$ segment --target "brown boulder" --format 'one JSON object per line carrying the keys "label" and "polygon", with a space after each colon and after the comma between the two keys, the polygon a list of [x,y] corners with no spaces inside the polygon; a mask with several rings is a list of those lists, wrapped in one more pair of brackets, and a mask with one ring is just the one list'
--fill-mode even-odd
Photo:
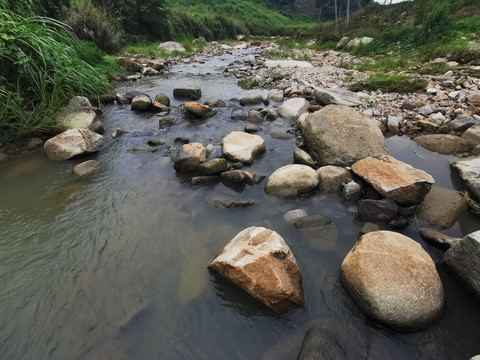
{"label": "brown boulder", "polygon": [[430,190],[434,180],[430,175],[423,171],[414,168],[409,165],[399,161],[392,157],[387,155],[380,155],[373,157],[369,157],[359,161],[352,165],[352,170],[359,176],[369,183],[382,195],[392,199],[398,204],[404,206],[410,206],[420,204],[426,195]]}
{"label": "brown boulder", "polygon": [[209,116],[213,114],[213,109],[212,109],[208,106],[201,104],[197,102],[189,102],[185,103],[185,109],[188,114],[193,116],[197,118],[201,118]]}
{"label": "brown boulder", "polygon": [[412,332],[427,328],[440,317],[444,306],[444,298],[443,287],[433,261],[417,242],[403,235],[388,231],[378,231],[363,235],[354,247],[347,255],[341,266],[341,279],[346,290],[360,309],[368,316],[379,323],[398,331]]}
{"label": "brown boulder", "polygon": [[294,256],[281,236],[274,231],[261,227],[249,227],[238,234],[226,245],[218,251],[209,265],[209,269],[228,279],[278,314],[284,313],[296,306],[303,306],[303,291],[301,283],[301,274]]}
{"label": "brown boulder", "polygon": [[56,161],[66,160],[76,156],[97,152],[99,151],[101,147],[105,145],[105,139],[100,135],[87,129],[70,129],[48,140],[44,145],[44,149],[50,159]]}
{"label": "brown boulder", "polygon": [[132,59],[124,57],[117,57],[115,61],[117,65],[121,67],[130,72],[139,72],[142,70],[142,66]]}

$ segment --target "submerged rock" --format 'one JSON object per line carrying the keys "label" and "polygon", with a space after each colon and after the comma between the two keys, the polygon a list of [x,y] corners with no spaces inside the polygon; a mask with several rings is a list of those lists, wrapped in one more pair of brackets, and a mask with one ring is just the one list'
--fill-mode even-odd
{"label": "submerged rock", "polygon": [[426,149],[435,152],[442,154],[452,154],[452,155],[464,152],[468,150],[469,146],[465,140],[458,136],[447,134],[427,134],[425,135],[416,136],[413,140],[420,145]]}
{"label": "submerged rock", "polygon": [[421,228],[420,233],[421,237],[431,243],[440,247],[449,248],[454,245],[461,241],[461,239],[452,237],[444,234],[436,230],[427,228]]}
{"label": "submerged rock", "polygon": [[301,274],[293,254],[281,236],[274,231],[261,227],[250,227],[237,234],[229,243],[219,250],[209,265],[209,269],[228,279],[265,305],[276,313],[281,314],[286,312],[296,306],[303,306],[303,291],[301,281]]}
{"label": "submerged rock", "polygon": [[202,94],[201,89],[197,88],[175,88],[173,91],[173,96],[178,99],[185,99],[196,100],[200,99]]}
{"label": "submerged rock", "polygon": [[221,199],[217,199],[212,202],[215,208],[241,208],[251,206],[255,204],[255,200],[237,200]]}
{"label": "submerged rock", "polygon": [[106,142],[103,136],[86,129],[70,129],[48,140],[44,145],[44,149],[50,159],[56,161],[66,160],[76,156],[97,152],[104,146]]}
{"label": "submerged rock", "polygon": [[445,263],[453,269],[455,273],[459,276],[478,297],[480,297],[480,231],[476,231],[466,236],[456,244],[450,247],[450,249],[445,253],[444,258]]}
{"label": "submerged rock", "polygon": [[303,165],[293,164],[291,165],[287,165],[276,170],[268,179],[265,188],[265,193],[281,198],[287,198],[296,197],[302,194],[308,193],[317,187],[319,183],[319,178],[317,172],[309,166]]}
{"label": "submerged rock", "polygon": [[371,199],[365,199],[358,202],[358,214],[359,218],[365,221],[372,222],[382,222],[387,223],[391,221],[397,217],[398,213],[398,207],[394,201],[390,199],[377,200]]}
{"label": "submerged rock", "polygon": [[86,161],[76,165],[73,169],[73,173],[78,176],[81,177],[90,175],[100,171],[101,167],[100,163],[97,161],[93,160],[89,160],[87,161]]}
{"label": "submerged rock", "polygon": [[445,301],[442,284],[434,263],[430,257],[417,242],[403,235],[388,231],[380,231],[364,234],[354,247],[347,255],[341,266],[341,280],[346,290],[361,310],[368,316],[381,324],[398,331],[412,332],[421,330],[428,327],[438,320],[443,310]]}
{"label": "submerged rock", "polygon": [[265,150],[265,141],[259,136],[250,134],[243,132],[233,131],[223,139],[223,154],[230,159],[243,162],[244,163],[252,163],[256,156],[266,151]]}
{"label": "submerged rock", "polygon": [[405,206],[410,206],[420,204],[431,189],[434,179],[424,171],[416,169],[387,155],[378,155],[380,156],[369,157],[356,162],[352,165],[352,169],[355,173],[373,186],[382,195],[392,199],[400,205]]}
{"label": "submerged rock", "polygon": [[369,156],[384,154],[388,154],[383,134],[372,120],[353,109],[344,106],[330,105],[306,117],[301,126],[305,143],[309,150],[310,155],[321,165],[331,164],[336,165],[348,165],[356,161]]}
{"label": "submerged rock", "polygon": [[199,165],[198,168],[201,174],[204,175],[216,175],[221,173],[227,170],[228,168],[228,161],[222,158],[216,158],[211,160],[210,160]]}

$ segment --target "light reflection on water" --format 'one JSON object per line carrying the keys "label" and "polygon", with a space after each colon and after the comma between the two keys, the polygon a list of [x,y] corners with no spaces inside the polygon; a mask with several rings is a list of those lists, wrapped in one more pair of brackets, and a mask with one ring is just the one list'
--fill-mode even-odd
{"label": "light reflection on water", "polygon": [[[102,164],[102,171],[90,178],[78,179],[71,173],[73,166],[85,159],[51,163],[42,152],[0,166],[0,354],[2,359],[291,359],[296,357],[301,340],[311,321],[320,318],[332,318],[354,327],[361,323],[379,333],[372,358],[467,358],[479,352],[480,311],[475,300],[453,281],[450,273],[440,266],[439,270],[445,284],[448,306],[442,320],[426,331],[405,335],[378,328],[363,317],[344,292],[338,278],[340,264],[355,242],[361,223],[336,196],[317,193],[295,200],[278,200],[265,195],[262,185],[248,186],[241,194],[221,184],[209,186],[191,186],[176,176],[168,156],[177,146],[173,140],[178,136],[189,136],[191,140],[218,145],[229,131],[243,129],[244,123],[231,121],[229,109],[221,109],[218,115],[201,124],[190,125],[175,108],[181,103],[174,99],[172,115],[177,119],[176,126],[166,131],[158,131],[158,117],[137,114],[122,106],[114,106],[106,110],[103,118],[108,135],[118,128],[130,131],[93,158]],[[206,266],[212,255],[241,230],[251,225],[266,226],[280,233],[291,248],[302,271],[306,306],[282,317],[273,315],[243,292],[224,280],[208,272]],[[223,60],[213,59],[205,65],[184,65],[167,79],[150,79],[134,87],[154,96],[158,91],[171,95],[173,87],[200,86],[204,94],[202,100],[218,97],[225,100],[245,94],[236,84],[236,79],[223,77],[221,66],[235,58],[226,54]],[[395,137],[387,142],[392,155],[430,173],[441,187],[453,188],[449,167],[451,157],[430,153],[404,138]],[[293,160],[294,140],[278,140],[269,135],[270,131],[286,131],[289,126],[280,121],[262,125],[267,146],[267,153],[249,168],[265,176]],[[327,215],[336,226],[336,232],[312,236],[301,233],[283,220],[283,213],[301,207],[310,213]],[[254,207],[233,210],[215,209],[209,202],[218,197],[256,200]],[[165,139],[167,143],[154,153],[136,153],[128,150],[142,144],[152,135]],[[456,236],[479,228],[478,219],[467,216],[448,233]],[[421,240],[412,225],[403,232],[420,242],[437,262],[442,254]]]}

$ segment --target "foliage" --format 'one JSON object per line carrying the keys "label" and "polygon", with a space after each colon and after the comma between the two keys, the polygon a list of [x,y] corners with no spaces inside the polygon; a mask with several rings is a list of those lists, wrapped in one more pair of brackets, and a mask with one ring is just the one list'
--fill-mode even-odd
{"label": "foliage", "polygon": [[55,113],[67,100],[76,95],[95,96],[111,91],[109,85],[92,66],[79,58],[75,46],[84,51],[80,56],[86,57],[85,44],[78,45],[75,40],[68,35],[63,24],[54,20],[41,17],[24,17],[3,9],[0,12],[0,104],[0,132],[2,140],[22,135],[36,129],[45,129],[54,126],[56,122]]}
{"label": "foliage", "polygon": [[122,39],[123,33],[115,16],[104,8],[94,4],[89,0],[75,2],[68,11],[64,20],[66,24],[70,26],[75,36],[79,39],[93,42],[104,51],[111,52],[118,50]]}
{"label": "foliage", "polygon": [[258,84],[256,80],[252,78],[247,78],[239,80],[238,81],[237,83],[239,87],[246,90],[251,89],[252,89],[258,86]]}
{"label": "foliage", "polygon": [[480,215],[480,203],[471,197],[468,191],[463,191],[462,194],[465,199],[469,205],[472,210],[473,213],[477,215]]}
{"label": "foliage", "polygon": [[349,86],[349,89],[353,91],[373,91],[380,90],[386,92],[409,93],[424,90],[427,84],[424,79],[415,78],[404,74],[394,74],[376,73],[369,76],[365,79],[354,83]]}

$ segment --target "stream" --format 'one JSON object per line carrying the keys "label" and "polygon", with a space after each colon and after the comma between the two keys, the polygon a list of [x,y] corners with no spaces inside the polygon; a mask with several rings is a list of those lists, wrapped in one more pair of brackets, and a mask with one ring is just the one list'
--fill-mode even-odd
{"label": "stream", "polygon": [[[192,142],[215,145],[218,151],[223,137],[234,130],[243,131],[246,122],[230,120],[231,107],[239,102],[232,99],[255,93],[266,95],[268,90],[241,90],[234,76],[225,76],[223,69],[235,60],[245,58],[253,50],[247,49],[205,59],[205,63],[176,64],[168,75],[119,84],[118,93],[136,90],[148,93],[153,99],[157,93],[166,93],[171,99],[172,117],[177,121],[170,129],[158,130],[158,115],[132,112],[129,105],[113,105],[105,109],[102,118],[108,138],[118,128],[128,131],[99,153],[88,157],[61,162],[51,162],[42,150],[0,165],[0,359],[10,360],[75,359],[277,359],[296,359],[304,335],[313,320],[330,319],[348,324],[354,329],[366,326],[378,334],[372,349],[379,359],[467,359],[480,352],[480,307],[477,299],[467,292],[445,265],[440,263],[443,252],[420,239],[418,228],[426,225],[413,218],[402,233],[419,242],[436,263],[445,288],[447,304],[443,318],[427,330],[411,334],[401,334],[379,326],[364,317],[347,295],[339,280],[339,268],[345,256],[355,243],[362,224],[356,217],[352,204],[342,202],[339,196],[317,192],[297,199],[281,200],[265,195],[265,179],[261,184],[248,186],[241,192],[221,184],[193,186],[188,180],[174,171],[170,156],[180,145],[173,140],[184,135]],[[216,251],[248,226],[262,226],[277,231],[286,241],[296,258],[303,276],[305,307],[281,316],[275,315],[238,288],[207,270],[207,264]],[[454,156],[432,153],[406,138],[397,136],[387,139],[387,146],[392,156],[432,175],[439,186],[452,189],[463,189],[459,177],[448,167]],[[292,163],[296,139],[283,136],[291,126],[280,119],[260,124],[267,151],[246,170],[268,176],[279,167]],[[172,90],[181,87],[202,88],[202,102],[218,97],[231,105],[208,120],[193,124],[182,116],[178,107],[183,102],[173,98]],[[286,211],[303,208],[311,215],[324,214],[337,226],[335,231],[313,236],[301,233],[282,218]],[[468,213],[445,234],[460,237],[480,229],[478,218]],[[77,178],[72,172],[73,165],[93,158],[102,164],[101,172],[86,178]],[[217,209],[210,204],[213,199],[255,199],[256,205],[241,209]],[[144,145],[152,135],[166,141],[155,153],[133,152],[131,148]]]}

